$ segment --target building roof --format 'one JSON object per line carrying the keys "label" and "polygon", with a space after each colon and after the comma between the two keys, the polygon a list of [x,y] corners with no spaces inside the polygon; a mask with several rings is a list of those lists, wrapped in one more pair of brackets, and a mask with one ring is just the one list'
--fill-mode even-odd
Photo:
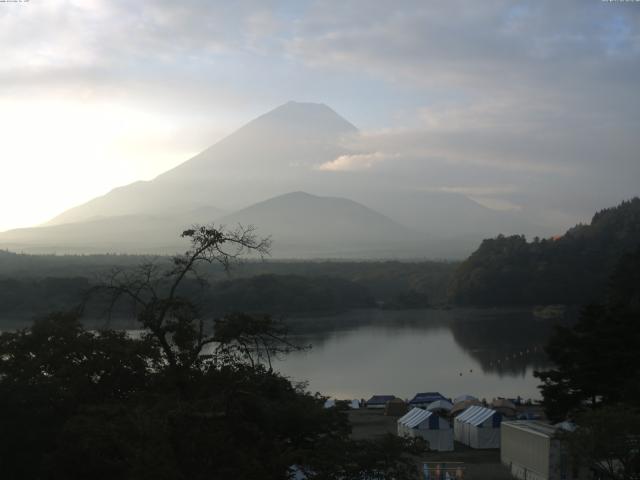
{"label": "building roof", "polygon": [[497,398],[492,401],[491,406],[494,408],[500,408],[512,410],[515,412],[517,409],[515,404],[511,401],[507,399],[501,398]]}
{"label": "building roof", "polygon": [[473,399],[471,400],[465,400],[460,402],[456,402],[452,408],[450,413],[455,414],[456,412],[463,411],[474,405],[480,406],[482,405],[480,401]]}
{"label": "building roof", "polygon": [[428,404],[433,402],[437,400],[447,400],[444,396],[438,392],[423,392],[421,393],[417,393],[412,400],[410,400],[409,404]]}
{"label": "building roof", "polygon": [[402,424],[410,428],[414,428],[424,421],[428,419],[433,413],[433,412],[425,410],[418,408],[413,408],[409,412],[399,419],[398,418],[398,423]]}
{"label": "building roof", "polygon": [[531,433],[549,438],[553,437],[558,429],[558,427],[545,423],[539,421],[531,420],[516,420],[514,421],[507,421],[502,424],[521,430]]}
{"label": "building roof", "polygon": [[433,412],[418,408],[414,408],[398,420],[398,423],[410,428],[415,428],[427,421],[430,429],[439,429],[439,417]]}
{"label": "building roof", "polygon": [[392,399],[397,398],[393,395],[374,395],[365,403],[370,404],[385,404],[389,401],[394,400]]}
{"label": "building roof", "polygon": [[441,399],[433,402],[429,404],[426,408],[431,411],[436,410],[445,410],[449,411],[453,408],[453,404],[447,400],[445,399]]}
{"label": "building roof", "polygon": [[487,408],[479,406],[471,406],[456,418],[456,422],[457,421],[470,424],[474,426],[478,426],[480,425],[490,418],[495,417],[493,416],[498,415],[501,420],[501,414],[494,410]]}

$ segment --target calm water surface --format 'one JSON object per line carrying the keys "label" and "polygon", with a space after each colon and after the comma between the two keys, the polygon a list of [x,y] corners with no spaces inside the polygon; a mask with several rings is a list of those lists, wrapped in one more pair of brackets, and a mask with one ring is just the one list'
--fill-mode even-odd
{"label": "calm water surface", "polygon": [[493,310],[455,309],[449,311],[437,310],[390,311],[377,310],[352,312],[340,315],[291,320],[293,339],[302,344],[312,344],[311,350],[291,354],[276,364],[277,369],[294,380],[308,380],[311,391],[338,398],[367,398],[373,394],[393,394],[407,399],[420,391],[438,391],[449,397],[467,393],[489,400],[498,396],[540,399],[537,380],[532,371],[549,366],[542,349],[553,327],[553,322],[536,319],[530,311],[497,309]]}
{"label": "calm water surface", "polygon": [[[450,398],[465,393],[489,400],[497,396],[539,399],[538,380],[533,377],[533,370],[549,367],[543,348],[553,328],[554,322],[535,318],[529,310],[505,309],[454,309],[450,310],[404,310],[400,311],[364,310],[322,317],[294,318],[288,320],[294,342],[313,346],[309,350],[293,353],[276,362],[274,367],[293,380],[309,382],[308,389],[336,398],[367,398],[374,394],[391,394],[410,399],[418,391],[438,391]],[[26,327],[17,320],[4,319],[8,329]],[[129,330],[134,335],[141,332]]]}

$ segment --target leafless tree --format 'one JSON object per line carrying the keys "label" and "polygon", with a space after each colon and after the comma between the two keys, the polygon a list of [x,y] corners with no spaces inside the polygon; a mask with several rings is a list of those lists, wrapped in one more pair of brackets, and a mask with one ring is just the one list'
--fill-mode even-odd
{"label": "leafless tree", "polygon": [[213,363],[222,364],[242,361],[253,366],[263,362],[271,368],[272,359],[280,353],[285,353],[297,348],[286,339],[286,330],[277,322],[266,316],[259,317],[242,314],[232,315],[215,320],[212,328],[206,325],[206,320],[190,298],[184,295],[181,288],[189,277],[205,283],[198,270],[199,264],[220,264],[227,272],[238,258],[246,254],[269,255],[270,238],[259,238],[252,226],[228,230],[223,227],[197,225],[184,231],[181,236],[190,240],[190,247],[184,254],[173,256],[170,265],[152,261],[144,263],[133,269],[119,269],[112,271],[104,281],[90,292],[89,297],[96,293],[107,295],[109,312],[120,302],[128,302],[137,320],[153,339],[159,343],[169,367],[178,377],[212,359]]}

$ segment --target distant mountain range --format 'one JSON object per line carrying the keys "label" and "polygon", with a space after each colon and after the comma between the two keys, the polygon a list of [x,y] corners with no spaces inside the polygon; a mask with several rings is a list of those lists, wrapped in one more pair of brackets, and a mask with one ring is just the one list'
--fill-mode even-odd
{"label": "distant mountain range", "polygon": [[0,233],[0,248],[35,253],[172,253],[183,246],[179,238],[180,232],[194,223],[255,224],[262,235],[271,235],[273,239],[273,256],[283,258],[464,258],[482,238],[500,233],[549,233],[523,220],[517,213],[491,210],[457,193],[404,190],[381,178],[355,172],[325,172],[318,167],[343,155],[362,153],[347,149],[348,139],[358,135],[358,129],[325,105],[289,102],[256,119],[184,163],[152,180],[126,185],[62,213],[44,225]]}

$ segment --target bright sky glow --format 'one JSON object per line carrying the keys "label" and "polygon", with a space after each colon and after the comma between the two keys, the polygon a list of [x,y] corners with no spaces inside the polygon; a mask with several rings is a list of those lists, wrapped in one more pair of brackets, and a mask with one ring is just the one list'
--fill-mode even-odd
{"label": "bright sky glow", "polygon": [[[385,171],[397,159],[413,157],[428,189],[470,191],[469,196],[492,208],[517,210],[529,202],[550,210],[562,206],[573,211],[591,211],[640,193],[640,94],[640,3],[573,0],[506,2],[502,0],[374,2],[370,0],[265,2],[78,0],[33,0],[23,3],[0,3],[0,230],[38,224],[75,205],[127,183],[152,177],[182,162],[255,117],[288,100],[324,102],[365,132],[366,154],[337,159],[321,168],[337,172],[348,170]],[[436,156],[445,162],[437,169],[423,159]]]}

